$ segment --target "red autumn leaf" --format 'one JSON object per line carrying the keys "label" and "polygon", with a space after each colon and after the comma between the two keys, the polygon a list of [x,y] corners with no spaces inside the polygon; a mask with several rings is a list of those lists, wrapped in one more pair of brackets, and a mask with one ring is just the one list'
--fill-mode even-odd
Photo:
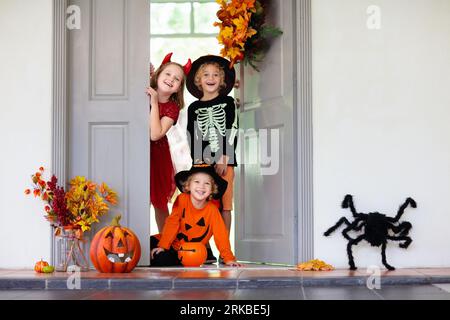
{"label": "red autumn leaf", "polygon": [[31,190],[29,189],[27,189],[23,192],[27,195],[29,195],[31,192]]}

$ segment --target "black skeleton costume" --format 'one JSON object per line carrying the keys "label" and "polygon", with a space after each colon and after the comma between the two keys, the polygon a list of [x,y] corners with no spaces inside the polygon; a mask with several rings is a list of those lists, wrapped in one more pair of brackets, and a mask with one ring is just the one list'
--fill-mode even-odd
{"label": "black skeleton costume", "polygon": [[193,163],[201,163],[216,164],[222,155],[227,155],[229,158],[228,165],[237,166],[235,150],[237,144],[238,114],[235,102],[233,98],[229,96],[218,95],[220,96],[208,101],[203,101],[199,100],[194,102],[189,106],[188,113],[187,129]]}

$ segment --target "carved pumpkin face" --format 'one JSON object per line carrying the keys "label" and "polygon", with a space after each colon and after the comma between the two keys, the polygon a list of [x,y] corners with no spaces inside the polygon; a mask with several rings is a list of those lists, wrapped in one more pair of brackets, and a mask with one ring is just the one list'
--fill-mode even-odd
{"label": "carved pumpkin face", "polygon": [[207,251],[205,245],[199,242],[184,242],[181,246],[178,252],[178,257],[183,265],[183,266],[188,267],[198,267],[203,264],[206,260],[207,256]]}
{"label": "carved pumpkin face", "polygon": [[177,236],[178,240],[186,242],[202,242],[208,235],[210,231],[210,226],[206,227],[205,219],[202,217],[194,223],[189,224],[185,218],[185,209],[183,209],[181,225],[180,231]]}
{"label": "carved pumpkin face", "polygon": [[131,272],[139,261],[141,253],[140,243],[137,237],[130,229],[121,226],[117,221],[121,219],[119,215],[118,217],[114,218],[111,226],[104,227],[95,235],[90,247],[90,257],[96,269],[101,272],[111,273],[118,273]]}

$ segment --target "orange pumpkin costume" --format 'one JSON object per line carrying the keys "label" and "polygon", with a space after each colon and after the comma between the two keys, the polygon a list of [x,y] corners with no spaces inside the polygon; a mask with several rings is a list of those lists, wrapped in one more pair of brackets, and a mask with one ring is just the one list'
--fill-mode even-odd
{"label": "orange pumpkin costume", "polygon": [[190,194],[186,193],[182,193],[177,198],[173,206],[172,213],[166,220],[162,234],[156,235],[159,240],[158,246],[167,250],[171,248],[178,250],[181,244],[186,241],[193,242],[200,242],[206,245],[212,236],[214,236],[214,240],[219,251],[225,263],[236,261],[236,259],[232,252],[227,230],[220,213],[217,207],[211,202],[207,202],[203,209],[196,209],[193,205],[190,198]]}

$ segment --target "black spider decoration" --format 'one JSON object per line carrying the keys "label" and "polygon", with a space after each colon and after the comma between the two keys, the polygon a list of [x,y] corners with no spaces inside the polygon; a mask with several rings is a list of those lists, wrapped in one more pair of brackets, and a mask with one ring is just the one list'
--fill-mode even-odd
{"label": "black spider decoration", "polygon": [[[345,197],[342,203],[342,208],[350,208],[354,218],[354,222],[349,222],[344,216],[333,226],[326,231],[323,235],[328,236],[344,223],[348,226],[342,232],[343,236],[349,241],[347,245],[347,252],[349,260],[350,270],[356,270],[352,250],[352,245],[357,245],[360,241],[365,240],[373,246],[379,247],[381,245],[382,264],[389,270],[395,270],[395,268],[387,263],[386,258],[386,246],[388,240],[399,241],[405,241],[398,245],[402,248],[407,248],[413,240],[407,235],[412,227],[410,222],[405,221],[398,223],[406,208],[409,204],[412,208],[416,208],[416,202],[410,197],[400,206],[396,216],[393,218],[377,212],[372,212],[367,214],[356,212],[353,202],[353,196],[348,194]],[[362,231],[364,233],[353,239],[348,234],[349,231]],[[393,236],[388,232],[393,231]]]}

